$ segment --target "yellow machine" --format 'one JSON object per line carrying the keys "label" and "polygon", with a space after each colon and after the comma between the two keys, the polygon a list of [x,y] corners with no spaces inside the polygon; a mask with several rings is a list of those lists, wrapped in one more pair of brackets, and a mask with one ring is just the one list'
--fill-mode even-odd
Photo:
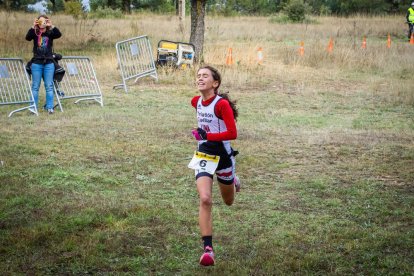
{"label": "yellow machine", "polygon": [[194,60],[195,48],[193,44],[180,42],[176,42],[164,40],[160,40],[158,44],[157,55],[157,59],[156,63],[160,66],[171,66],[179,68],[186,68],[187,66],[192,67]]}

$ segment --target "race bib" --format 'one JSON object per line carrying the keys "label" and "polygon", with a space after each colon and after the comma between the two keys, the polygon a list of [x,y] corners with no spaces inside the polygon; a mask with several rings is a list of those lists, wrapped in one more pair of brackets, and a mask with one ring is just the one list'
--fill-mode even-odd
{"label": "race bib", "polygon": [[210,174],[214,174],[219,162],[220,156],[210,155],[196,151],[193,157],[188,166],[191,169],[197,170],[200,172],[206,172]]}

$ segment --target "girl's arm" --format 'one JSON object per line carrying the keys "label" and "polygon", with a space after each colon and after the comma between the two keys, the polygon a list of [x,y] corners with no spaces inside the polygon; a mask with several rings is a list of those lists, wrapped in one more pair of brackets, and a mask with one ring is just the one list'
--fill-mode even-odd
{"label": "girl's arm", "polygon": [[223,120],[226,126],[227,130],[227,131],[219,133],[207,133],[207,140],[210,141],[220,141],[233,140],[237,138],[237,130],[235,121],[232,108],[231,107],[228,101],[222,99],[217,103],[216,108],[216,112],[217,116]]}
{"label": "girl's arm", "polygon": [[196,108],[197,103],[200,97],[201,96],[196,96],[194,97],[193,97],[191,101],[191,105],[195,108]]}

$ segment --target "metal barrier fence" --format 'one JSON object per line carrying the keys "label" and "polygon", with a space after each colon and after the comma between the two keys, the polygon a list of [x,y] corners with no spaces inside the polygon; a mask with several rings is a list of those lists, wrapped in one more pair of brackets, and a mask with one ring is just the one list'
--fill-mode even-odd
{"label": "metal barrier fence", "polygon": [[139,36],[141,37],[132,38],[127,40],[121,41],[116,43],[116,47],[118,63],[121,73],[123,83],[113,87],[114,89],[121,88],[128,92],[127,84],[126,82],[131,79],[135,78],[134,84],[138,79],[146,76],[150,76],[158,80],[158,77],[153,57],[151,45],[149,40],[147,36]]}
{"label": "metal barrier fence", "polygon": [[97,102],[103,107],[103,99],[100,87],[91,60],[87,57],[65,56],[59,61],[59,65],[66,71],[62,81],[60,82],[55,81],[55,92],[59,108],[63,111],[61,100],[76,98],[81,98],[74,102],[75,104],[81,101],[89,100],[93,100]]}
{"label": "metal barrier fence", "polygon": [[25,69],[25,66],[23,60],[19,58],[0,58],[0,105],[27,104],[27,106],[14,110],[7,117],[11,117],[14,113],[25,110],[31,108],[29,109],[38,116],[38,112],[34,100],[29,79]]}

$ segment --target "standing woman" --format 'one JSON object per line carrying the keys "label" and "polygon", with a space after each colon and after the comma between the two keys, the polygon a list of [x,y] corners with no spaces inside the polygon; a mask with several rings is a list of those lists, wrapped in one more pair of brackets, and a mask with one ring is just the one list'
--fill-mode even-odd
{"label": "standing woman", "polygon": [[46,109],[49,114],[53,114],[54,100],[54,96],[53,81],[55,68],[53,58],[53,40],[61,37],[61,33],[58,28],[54,27],[50,19],[45,15],[40,15],[34,22],[33,27],[30,28],[26,35],[26,40],[29,41],[33,40],[33,55],[31,68],[32,78],[32,90],[36,107],[38,104],[38,97],[41,80],[43,78],[46,94]]}
{"label": "standing woman", "polygon": [[235,174],[235,153],[231,147],[230,140],[237,139],[237,130],[235,120],[238,114],[235,103],[229,99],[227,94],[219,94],[218,89],[221,83],[221,76],[217,69],[210,66],[204,66],[199,69],[197,73],[196,84],[201,95],[194,97],[191,101],[192,106],[196,109],[198,127],[192,131],[193,136],[198,142],[197,150],[191,162],[190,161],[189,167],[195,170],[196,182],[199,198],[199,225],[202,238],[204,245],[204,251],[200,259],[200,264],[206,266],[214,265],[214,258],[212,238],[212,197],[213,175],[216,174],[222,198],[225,204],[229,206],[233,204],[235,196],[235,192],[240,190],[240,182],[238,178]]}

